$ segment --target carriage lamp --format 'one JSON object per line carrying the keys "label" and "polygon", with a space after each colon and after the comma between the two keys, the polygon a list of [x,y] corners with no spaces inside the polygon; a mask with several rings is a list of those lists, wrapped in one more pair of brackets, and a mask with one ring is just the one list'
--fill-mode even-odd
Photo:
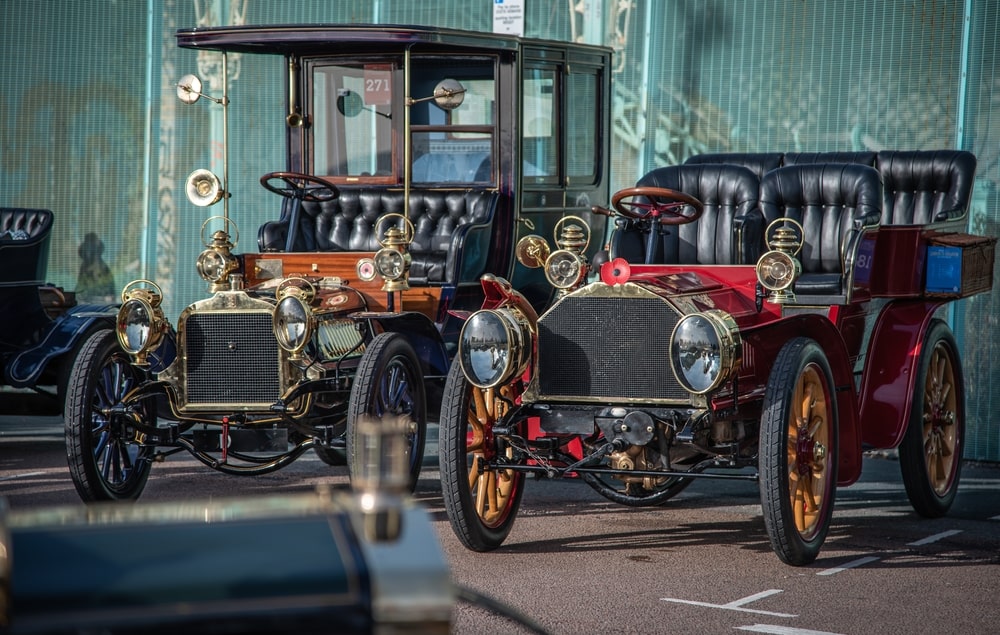
{"label": "carriage lamp", "polygon": [[768,291],[768,301],[777,304],[795,303],[795,297],[792,286],[801,273],[801,264],[796,257],[801,249],[804,235],[801,225],[792,219],[782,218],[771,223],[764,235],[771,235],[771,228],[782,222],[785,226],[775,228],[773,235],[768,241],[769,251],[762,255],[756,266],[756,274],[759,284]]}
{"label": "carriage lamp", "polygon": [[[587,261],[584,253],[589,243],[589,226],[581,218],[574,216],[566,216],[556,223],[556,243],[559,249],[551,253],[545,260],[544,271],[547,280],[555,287],[563,292],[578,285],[585,278],[587,271]],[[578,220],[580,224],[571,223]]]}
{"label": "carriage lamp", "polygon": [[471,384],[481,388],[490,388],[504,383],[523,372],[527,366],[532,348],[532,331],[530,320],[519,311],[505,308],[493,310],[482,310],[475,313],[468,319],[462,329],[459,340],[459,357],[463,372]]}
{"label": "carriage lamp", "polygon": [[382,290],[391,293],[399,291],[405,291],[409,289],[408,276],[411,263],[411,256],[409,252],[409,246],[413,239],[414,231],[412,223],[404,215],[393,213],[382,216],[376,224],[376,235],[378,235],[378,227],[386,220],[392,217],[402,218],[406,227],[392,226],[385,230],[384,234],[380,241],[382,247],[374,256],[374,264],[376,272],[384,279]]}
{"label": "carriage lamp", "polygon": [[688,391],[695,394],[704,394],[716,389],[736,373],[742,360],[742,343],[737,325],[731,314],[718,310],[710,310],[684,316],[674,328],[669,345],[671,367],[678,382]]}
{"label": "carriage lamp", "polygon": [[222,230],[218,230],[213,233],[211,241],[206,244],[206,248],[199,256],[196,263],[196,267],[199,274],[203,279],[211,283],[209,289],[212,293],[229,288],[229,275],[238,269],[238,262],[231,252],[234,245],[230,240],[229,234]]}
{"label": "carriage lamp", "polygon": [[162,294],[159,287],[153,282],[146,280],[136,280],[126,285],[122,292],[122,304],[118,312],[116,323],[116,334],[122,349],[132,357],[135,365],[144,367],[149,366],[148,355],[157,348],[167,329],[167,323],[161,308]]}
{"label": "carriage lamp", "polygon": [[289,352],[291,361],[302,359],[302,351],[309,342],[316,327],[316,320],[311,307],[311,302],[315,294],[315,288],[306,279],[292,278],[280,283],[275,292],[276,304],[272,317],[272,329],[277,342],[283,349]]}

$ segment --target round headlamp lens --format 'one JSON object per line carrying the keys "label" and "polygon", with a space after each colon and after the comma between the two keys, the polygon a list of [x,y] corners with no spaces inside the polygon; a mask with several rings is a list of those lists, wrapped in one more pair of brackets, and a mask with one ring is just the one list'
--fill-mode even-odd
{"label": "round headlamp lens", "polygon": [[477,387],[488,388],[501,384],[516,374],[523,371],[527,363],[530,344],[530,332],[526,324],[519,320],[507,311],[501,310],[483,310],[472,315],[467,321],[462,330],[460,340],[460,359],[463,371],[470,382]]}
{"label": "round headlamp lens", "polygon": [[584,273],[583,263],[581,259],[576,253],[565,250],[559,250],[551,254],[545,264],[545,275],[548,281],[555,287],[561,289],[571,288],[582,280]]}
{"label": "round headlamp lens", "polygon": [[134,355],[144,352],[152,340],[153,324],[153,309],[145,300],[133,298],[125,301],[119,309],[117,323],[117,333],[120,344],[125,352]]}
{"label": "round headlamp lens", "polygon": [[374,259],[375,267],[379,275],[391,280],[395,280],[401,278],[404,273],[404,256],[399,252],[392,249],[381,249],[376,254]]}
{"label": "round headlamp lens", "polygon": [[675,327],[670,344],[671,363],[677,380],[689,392],[703,394],[715,389],[731,376],[740,361],[741,345],[736,324],[729,315],[722,316],[720,312],[708,312],[688,315],[681,319]]}
{"label": "round headlamp lens", "polygon": [[197,269],[200,276],[207,281],[212,282],[217,282],[223,278],[226,272],[227,263],[225,257],[216,251],[211,249],[207,249],[200,254],[197,263]]}
{"label": "round headlamp lens", "polygon": [[771,291],[779,291],[784,290],[792,286],[799,272],[800,267],[798,261],[787,253],[778,251],[770,251],[763,255],[758,262],[756,269],[757,278],[763,287]]}
{"label": "round headlamp lens", "polygon": [[272,323],[273,331],[278,344],[284,349],[293,353],[301,351],[305,346],[311,335],[310,330],[311,310],[301,299],[295,296],[288,296],[280,300],[274,311]]}

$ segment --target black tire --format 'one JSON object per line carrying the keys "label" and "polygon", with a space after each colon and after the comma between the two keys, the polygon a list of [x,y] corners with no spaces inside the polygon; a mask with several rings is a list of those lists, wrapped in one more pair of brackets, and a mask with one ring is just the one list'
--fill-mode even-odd
{"label": "black tire", "polygon": [[484,552],[496,549],[505,541],[513,525],[523,493],[525,478],[524,472],[508,470],[477,470],[477,460],[510,450],[499,447],[491,432],[492,425],[504,414],[517,394],[517,387],[510,385],[486,390],[475,387],[466,380],[459,363],[454,362],[449,372],[443,394],[439,433],[439,462],[443,500],[452,529],[461,542],[472,551]]}
{"label": "black tire", "polygon": [[835,500],[838,453],[838,417],[832,372],[824,352],[814,340],[798,337],[786,343],[777,356],[768,381],[763,407],[759,461],[761,498],[765,526],[774,552],[787,564],[799,566],[815,561],[828,532]]}
{"label": "black tire", "polygon": [[958,348],[951,330],[943,321],[934,319],[924,336],[915,377],[911,416],[904,437],[898,449],[903,482],[909,499],[916,512],[925,517],[934,518],[944,516],[953,504],[960,478],[965,431],[964,380]]}
{"label": "black tire", "polygon": [[313,446],[314,451],[321,461],[330,466],[343,466],[347,465],[347,453],[345,448],[330,447],[318,444]]}
{"label": "black tire", "polygon": [[72,349],[60,356],[56,390],[60,412],[65,416],[66,410],[65,404],[71,375],[81,351],[86,342],[96,333],[109,328],[108,324],[95,323],[90,325],[87,329],[79,338]]}
{"label": "black tire", "polygon": [[426,398],[421,365],[409,341],[401,334],[388,332],[377,335],[367,347],[358,367],[349,402],[347,421],[347,462],[352,480],[357,472],[356,458],[358,443],[357,423],[359,418],[366,415],[379,419],[389,415],[401,415],[411,418],[407,444],[409,475],[409,491],[415,490],[421,469],[427,435]]}
{"label": "black tire", "polygon": [[[134,429],[121,418],[109,416],[108,411],[145,378],[142,371],[131,364],[129,358],[121,349],[113,331],[105,329],[95,332],[83,342],[69,378],[65,410],[65,436],[70,474],[80,497],[85,501],[135,500],[140,496],[148,479],[155,447],[137,444]],[[139,405],[138,413],[146,423],[155,424],[156,414],[152,401],[148,400]]]}

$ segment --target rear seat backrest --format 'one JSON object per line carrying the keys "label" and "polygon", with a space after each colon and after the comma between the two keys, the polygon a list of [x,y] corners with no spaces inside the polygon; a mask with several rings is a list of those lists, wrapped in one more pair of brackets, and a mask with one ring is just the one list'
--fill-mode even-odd
{"label": "rear seat backrest", "polygon": [[46,209],[0,208],[0,283],[13,283],[42,284],[46,277],[53,216],[52,212]]}
{"label": "rear seat backrest", "polygon": [[882,225],[919,225],[964,219],[967,213],[976,172],[976,157],[971,152],[950,150],[930,151],[883,151],[878,153],[878,168],[883,180],[883,202]]}
{"label": "rear seat backrest", "polygon": [[684,164],[724,164],[742,166],[750,170],[760,179],[765,173],[782,166],[783,153],[706,153],[689,157]]}
{"label": "rear seat backrest", "polygon": [[875,166],[877,153],[873,151],[860,151],[856,152],[846,151],[830,151],[828,152],[808,152],[784,153],[782,161],[782,166],[823,163],[848,163]]}
{"label": "rear seat backrest", "polygon": [[841,295],[847,292],[844,277],[847,261],[852,262],[863,230],[879,226],[882,199],[880,176],[874,168],[865,165],[820,163],[783,167],[768,173],[761,182],[760,202],[766,226],[780,218],[791,218],[801,224],[804,232],[802,249],[798,256],[803,272],[795,287],[795,292],[811,295]]}

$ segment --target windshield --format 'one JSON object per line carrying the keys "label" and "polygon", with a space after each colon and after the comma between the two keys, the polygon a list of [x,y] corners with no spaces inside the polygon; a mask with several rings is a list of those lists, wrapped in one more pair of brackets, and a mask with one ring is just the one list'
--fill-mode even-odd
{"label": "windshield", "polygon": [[[347,182],[400,183],[403,177],[404,85],[401,59],[366,61],[316,61],[311,66],[312,96],[312,147],[314,173]],[[495,178],[496,100],[495,61],[489,58],[457,60],[453,57],[428,56],[413,58],[410,84],[412,101],[410,109],[412,152],[412,180],[416,183],[492,183]],[[443,80],[457,81],[462,86],[461,104],[452,108],[443,107],[434,101],[435,90]]]}

